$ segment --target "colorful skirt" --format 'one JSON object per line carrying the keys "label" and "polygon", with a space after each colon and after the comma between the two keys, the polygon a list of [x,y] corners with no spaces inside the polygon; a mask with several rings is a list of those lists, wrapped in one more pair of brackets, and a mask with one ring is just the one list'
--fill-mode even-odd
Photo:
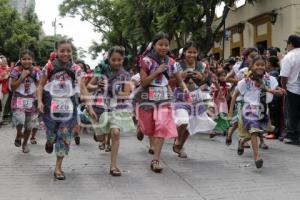
{"label": "colorful skirt", "polygon": [[239,114],[238,133],[239,137],[246,139],[252,138],[251,137],[251,135],[255,133],[258,134],[262,134],[270,130],[271,126],[268,110],[264,113],[261,113],[260,109],[256,106],[247,105],[243,105],[241,109]]}
{"label": "colorful skirt", "polygon": [[176,126],[174,122],[172,110],[171,105],[167,104],[168,105],[160,105],[149,108],[139,107],[137,108],[136,115],[141,132],[146,135],[152,137],[164,138],[165,139],[174,138],[178,136],[177,130]]}

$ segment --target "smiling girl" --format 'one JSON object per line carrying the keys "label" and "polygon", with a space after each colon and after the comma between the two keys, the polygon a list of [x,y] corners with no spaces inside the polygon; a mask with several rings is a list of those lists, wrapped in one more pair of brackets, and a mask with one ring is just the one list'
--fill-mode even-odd
{"label": "smiling girl", "polygon": [[230,108],[229,115],[229,119],[231,119],[233,114],[233,108],[237,98],[240,95],[242,95],[244,103],[242,109],[241,116],[239,122],[239,129],[240,127],[239,135],[242,139],[239,140],[238,154],[242,155],[244,151],[244,143],[249,140],[251,140],[252,147],[253,151],[253,157],[257,168],[261,168],[263,165],[263,161],[258,151],[258,146],[257,137],[264,133],[267,129],[269,124],[269,112],[267,104],[271,102],[274,95],[282,95],[286,92],[281,88],[279,88],[277,80],[273,77],[266,73],[266,61],[260,56],[256,56],[252,59],[252,63],[250,65],[250,70],[246,77],[238,82],[237,88],[232,98]]}
{"label": "smiling girl", "polygon": [[142,133],[150,137],[154,150],[153,160],[151,162],[151,168],[154,172],[158,173],[162,172],[163,169],[160,164],[160,156],[163,144],[165,139],[173,138],[177,137],[177,133],[176,126],[173,119],[171,104],[171,89],[169,86],[169,78],[174,76],[185,94],[189,91],[181,78],[180,69],[175,60],[168,56],[170,44],[169,36],[167,34],[160,32],[155,35],[152,44],[150,52],[141,60],[140,66],[141,86],[143,87],[143,91],[141,94],[141,103],[137,108],[137,116],[139,125]]}
{"label": "smiling girl", "polygon": [[[36,91],[39,80],[39,75],[40,71],[38,67],[34,67],[33,64],[34,56],[32,52],[28,50],[26,50],[20,53],[20,66],[16,66],[12,71],[10,75],[11,81],[10,79],[11,86],[13,93],[11,104],[13,115],[13,123],[17,130],[17,134],[15,140],[15,146],[19,148],[22,144],[22,149],[23,153],[28,153],[29,151],[27,144],[31,131],[36,132],[38,128],[38,117],[36,107],[34,103],[36,100]],[[22,130],[24,129],[23,135],[24,135],[23,143],[21,142],[22,138]]]}
{"label": "smiling girl", "polygon": [[111,150],[111,157],[110,174],[113,176],[121,176],[121,171],[117,165],[117,159],[120,141],[120,132],[131,132],[136,130],[132,119],[131,112],[128,100],[131,90],[130,75],[123,67],[125,52],[123,47],[115,46],[108,51],[108,64],[101,74],[94,77],[90,82],[88,87],[94,90],[93,97],[94,101],[93,108],[97,115],[97,117],[93,119],[93,125],[98,142],[99,141],[103,143],[109,133],[112,141]]}
{"label": "smiling girl", "polygon": [[[47,142],[45,146],[46,153],[52,153],[54,144],[55,142],[56,164],[54,172],[54,177],[58,180],[65,180],[65,175],[62,169],[62,164],[64,156],[68,154],[73,133],[72,130],[77,122],[77,108],[76,95],[80,93],[82,97],[87,97],[88,94],[83,77],[83,72],[80,67],[72,62],[73,46],[70,40],[62,40],[55,43],[56,58],[48,63],[43,69],[42,72],[39,86],[37,90],[38,102],[38,109],[42,114],[43,120],[46,126]],[[90,105],[87,106],[91,111]],[[91,110],[92,115],[96,115],[92,112]]]}

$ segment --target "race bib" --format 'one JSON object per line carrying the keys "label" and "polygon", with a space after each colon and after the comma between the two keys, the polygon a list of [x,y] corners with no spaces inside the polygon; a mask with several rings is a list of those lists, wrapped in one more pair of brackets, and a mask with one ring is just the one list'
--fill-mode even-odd
{"label": "race bib", "polygon": [[168,88],[166,87],[149,87],[149,91],[148,96],[149,96],[149,100],[154,101],[158,101],[167,100],[168,98]]}
{"label": "race bib", "polygon": [[73,113],[74,109],[73,111],[74,107],[73,104],[70,98],[54,98],[53,100],[52,98],[51,105],[51,113]]}
{"label": "race bib", "polygon": [[101,96],[97,96],[95,101],[95,105],[98,106],[104,106],[104,98]]}
{"label": "race bib", "polygon": [[31,98],[25,98],[19,97],[18,96],[17,101],[16,105],[17,103],[17,108],[22,109],[31,109],[33,106],[33,101],[35,101]]}

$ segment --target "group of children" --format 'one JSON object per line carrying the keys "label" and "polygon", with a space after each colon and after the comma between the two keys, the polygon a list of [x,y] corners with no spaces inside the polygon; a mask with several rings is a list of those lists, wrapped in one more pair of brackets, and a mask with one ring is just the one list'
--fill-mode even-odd
{"label": "group of children", "polygon": [[184,150],[184,146],[189,136],[198,133],[209,133],[210,137],[214,137],[216,133],[226,133],[226,144],[230,146],[233,132],[238,128],[239,137],[238,154],[242,155],[248,140],[251,140],[254,160],[257,168],[262,167],[263,161],[258,152],[257,137],[261,140],[260,147],[266,147],[261,136],[271,127],[268,105],[272,100],[273,95],[282,95],[286,92],[279,87],[277,80],[266,72],[266,60],[260,56],[255,48],[249,48],[245,52],[243,61],[236,63],[228,74],[219,64],[213,70],[208,62],[198,60],[198,47],[193,41],[186,44],[179,59],[175,60],[169,53],[170,41],[167,34],[161,32],[156,34],[153,40],[138,62],[138,73],[132,76],[124,69],[125,49],[117,45],[108,50],[106,64],[100,69],[96,69],[93,74],[86,74],[79,63],[75,64],[72,60],[73,51],[71,41],[63,40],[56,43],[55,57],[46,64],[42,70],[33,66],[34,56],[30,51],[25,51],[20,54],[20,66],[15,67],[12,71],[10,84],[13,91],[12,103],[13,122],[17,130],[15,141],[17,147],[21,146],[24,153],[30,152],[27,144],[30,133],[37,130],[39,113],[42,118],[46,127],[47,141],[45,147],[46,153],[52,153],[55,148],[57,158],[54,176],[57,180],[65,180],[65,175],[62,169],[63,157],[68,154],[73,133],[78,131],[78,119],[90,123],[95,133],[94,139],[100,143],[99,149],[104,149],[105,144],[110,144],[111,158],[110,175],[115,176],[121,176],[121,171],[118,167],[117,160],[121,133],[137,131],[137,139],[141,140],[148,135],[150,146],[149,153],[153,154],[153,158],[150,164],[150,169],[157,173],[161,173],[163,169],[160,162],[161,158],[161,150],[166,139],[174,139],[173,150],[180,158],[186,158],[187,154]]}

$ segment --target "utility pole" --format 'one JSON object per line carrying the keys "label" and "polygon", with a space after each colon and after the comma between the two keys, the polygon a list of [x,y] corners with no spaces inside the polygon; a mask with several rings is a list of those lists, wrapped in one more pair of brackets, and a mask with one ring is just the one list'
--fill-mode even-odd
{"label": "utility pole", "polygon": [[[57,20],[56,16],[53,22],[52,21],[52,25],[54,28],[54,36],[58,35],[57,34],[57,21],[60,21],[58,20]],[[62,23],[58,23],[58,24],[62,29],[63,27]]]}

